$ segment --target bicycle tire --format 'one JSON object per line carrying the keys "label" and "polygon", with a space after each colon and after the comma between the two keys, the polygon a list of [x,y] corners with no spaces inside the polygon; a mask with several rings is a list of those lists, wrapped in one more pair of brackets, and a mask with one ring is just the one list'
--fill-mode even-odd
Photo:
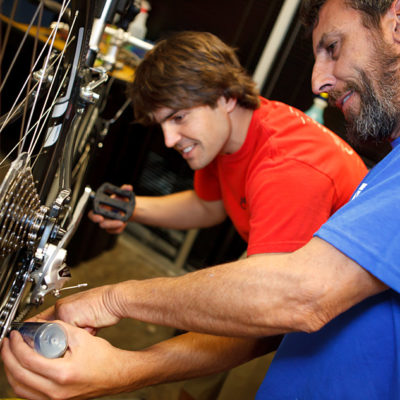
{"label": "bicycle tire", "polygon": [[[74,20],[71,31],[71,37],[75,38],[68,47],[61,59],[62,69],[71,70],[70,76],[62,81],[56,80],[59,85],[63,85],[61,93],[61,101],[52,104],[52,109],[61,108],[65,111],[62,114],[58,111],[50,117],[46,117],[46,124],[56,124],[58,136],[50,142],[48,137],[41,137],[35,146],[38,152],[32,174],[32,178],[40,199],[37,204],[42,205],[48,197],[61,161],[71,159],[74,146],[74,131],[71,127],[79,114],[79,109],[83,107],[79,100],[79,89],[85,77],[87,55],[91,28],[96,0],[70,0],[70,18]],[[25,242],[14,245],[15,249],[7,254],[3,254],[3,261],[0,265],[0,341],[8,331],[11,320],[20,319],[23,312],[20,304],[18,311],[16,307],[21,302],[22,298],[28,295],[32,288],[27,281],[28,277],[26,269],[28,265],[32,266],[32,260],[35,247],[39,242],[44,228],[37,228],[37,237],[33,246],[31,241],[29,245]],[[5,217],[0,214],[0,232],[7,230],[1,225]],[[59,190],[64,185],[71,185],[68,176],[60,186]],[[24,200],[12,200],[20,206]],[[55,94],[59,97],[59,87],[56,87]],[[69,176],[71,172],[69,166],[65,173]],[[25,274],[24,282],[18,280]],[[0,206],[4,206],[4,202],[0,200]],[[24,216],[25,224],[29,217]],[[22,230],[21,223],[18,229]],[[13,221],[13,226],[18,225]],[[11,306],[15,307],[10,311]]]}

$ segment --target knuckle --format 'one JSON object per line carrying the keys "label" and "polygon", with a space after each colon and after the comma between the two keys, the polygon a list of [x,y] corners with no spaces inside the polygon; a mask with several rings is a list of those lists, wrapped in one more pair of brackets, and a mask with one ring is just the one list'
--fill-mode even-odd
{"label": "knuckle", "polygon": [[[66,387],[74,382],[74,373],[68,369],[63,369],[58,372],[56,379],[57,384],[62,387]],[[63,398],[62,393],[63,392],[58,392],[57,395],[62,397],[59,398]]]}

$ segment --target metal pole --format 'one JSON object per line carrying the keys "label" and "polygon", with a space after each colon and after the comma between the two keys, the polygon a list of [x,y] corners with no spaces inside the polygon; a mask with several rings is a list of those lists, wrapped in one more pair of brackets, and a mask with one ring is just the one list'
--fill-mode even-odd
{"label": "metal pole", "polygon": [[259,89],[261,91],[268,76],[273,63],[280,48],[300,3],[301,0],[285,0],[278,17],[267,42],[253,75],[253,78]]}

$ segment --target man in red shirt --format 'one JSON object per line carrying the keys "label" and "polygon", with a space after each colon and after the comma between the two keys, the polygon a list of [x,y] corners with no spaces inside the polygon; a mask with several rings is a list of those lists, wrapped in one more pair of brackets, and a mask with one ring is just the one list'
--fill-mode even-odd
{"label": "man in red shirt", "polygon": [[[237,231],[247,243],[247,256],[263,253],[281,253],[294,251],[308,242],[316,230],[337,210],[347,202],[367,170],[360,158],[349,145],[332,132],[296,109],[285,104],[260,97],[253,81],[244,71],[232,49],[210,33],[181,32],[161,42],[148,54],[138,68],[130,92],[133,102],[136,119],[145,124],[161,124],[166,146],[177,150],[195,172],[194,189],[159,197],[136,196],[136,208],[131,220],[139,223],[175,229],[185,229],[209,227],[219,223],[229,216]],[[127,224],[90,213],[92,220],[112,233],[121,233]],[[185,386],[192,398],[198,398],[198,390]]]}

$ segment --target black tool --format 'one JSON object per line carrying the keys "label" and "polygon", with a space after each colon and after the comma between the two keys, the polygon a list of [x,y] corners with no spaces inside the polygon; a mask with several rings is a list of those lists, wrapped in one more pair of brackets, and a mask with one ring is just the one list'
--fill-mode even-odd
{"label": "black tool", "polygon": [[108,218],[127,222],[133,213],[135,206],[135,195],[133,191],[128,190],[124,190],[110,183],[103,183],[95,193],[93,200],[94,205],[93,206],[94,212]]}

